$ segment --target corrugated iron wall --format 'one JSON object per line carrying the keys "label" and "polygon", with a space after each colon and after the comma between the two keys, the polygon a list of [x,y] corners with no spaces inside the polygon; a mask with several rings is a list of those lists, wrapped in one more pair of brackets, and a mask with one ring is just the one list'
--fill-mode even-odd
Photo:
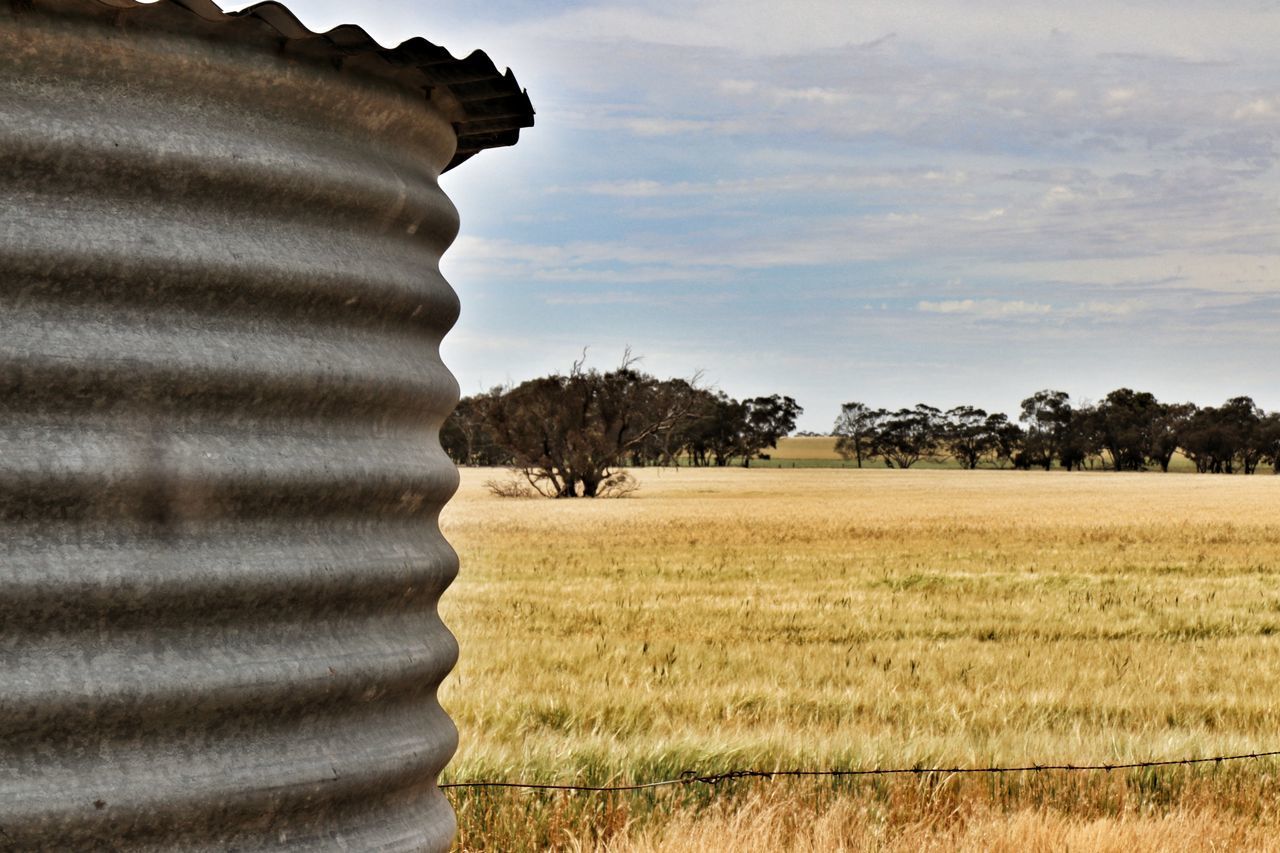
{"label": "corrugated iron wall", "polygon": [[437,427],[456,399],[456,384],[438,358],[438,344],[457,316],[456,298],[437,266],[459,223],[436,178],[454,156],[465,107],[446,89],[419,89],[290,54],[286,38],[262,21],[213,21],[203,0],[132,9],[137,4],[36,0],[0,12],[0,849],[439,849],[449,846],[455,821],[434,780],[455,749],[456,733],[434,695],[456,657],[455,641],[437,617],[436,601],[456,572],[456,557],[437,530],[436,515],[456,486],[456,471],[438,448]]}

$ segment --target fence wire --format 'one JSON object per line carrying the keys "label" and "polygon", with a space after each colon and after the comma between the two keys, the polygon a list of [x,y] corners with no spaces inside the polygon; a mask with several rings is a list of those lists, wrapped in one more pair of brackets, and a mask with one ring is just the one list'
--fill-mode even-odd
{"label": "fence wire", "polygon": [[1196,765],[1278,757],[1280,750],[1205,757],[1136,762],[1096,764],[1036,764],[1015,766],[959,767],[927,767],[919,766],[894,768],[842,769],[787,769],[775,770],[741,769],[710,773],[686,770],[676,778],[634,784],[602,785],[547,784],[516,781],[466,781],[439,784],[440,789],[506,788],[579,792],[621,792],[700,784],[713,786],[723,782],[742,779],[759,779],[770,780],[789,777],[826,777],[831,778],[900,775],[957,774],[1001,774],[1035,772],[1107,772],[1121,770]]}

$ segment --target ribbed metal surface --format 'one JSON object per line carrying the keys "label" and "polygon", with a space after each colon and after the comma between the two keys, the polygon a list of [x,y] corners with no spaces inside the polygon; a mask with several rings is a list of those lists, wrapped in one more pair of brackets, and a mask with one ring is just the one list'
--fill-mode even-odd
{"label": "ribbed metal surface", "polygon": [[401,80],[301,59],[282,48],[278,29],[254,20],[235,32],[169,1],[104,18],[99,0],[35,1],[0,9],[0,667],[0,849],[438,849],[448,847],[455,821],[434,780],[455,749],[455,731],[434,696],[457,651],[435,608],[457,565],[435,522],[457,479],[435,436],[457,386],[438,359],[438,343],[458,311],[437,262],[457,231],[456,211],[437,186],[438,173],[455,158],[459,100],[440,88],[428,100]]}
{"label": "ribbed metal surface", "polygon": [[410,92],[425,96],[443,107],[456,133],[456,148],[444,172],[486,149],[514,145],[518,141],[520,129],[534,125],[534,111],[526,93],[519,86],[511,70],[501,74],[486,54],[478,50],[464,58],[454,58],[446,49],[418,37],[391,48],[384,48],[359,26],[343,25],[323,34],[310,31],[286,7],[277,2],[262,2],[237,12],[225,13],[210,0],[8,0],[8,14],[14,16],[30,12],[53,13],[82,25],[95,22],[115,29],[169,34],[268,50],[285,62],[324,65],[392,83]]}

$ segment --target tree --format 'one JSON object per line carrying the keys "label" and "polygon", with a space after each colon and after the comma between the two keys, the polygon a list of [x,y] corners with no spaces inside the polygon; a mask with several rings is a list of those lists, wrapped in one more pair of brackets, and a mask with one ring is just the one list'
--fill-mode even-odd
{"label": "tree", "polygon": [[727,466],[731,460],[738,459],[744,467],[766,448],[776,447],[778,439],[794,430],[796,418],[804,411],[793,398],[775,395],[738,401],[721,392],[713,393],[701,392],[703,396],[693,410],[694,415],[683,429],[685,445],[694,466],[708,465]]}
{"label": "tree", "polygon": [[1160,466],[1162,472],[1167,473],[1172,459],[1181,444],[1183,435],[1192,418],[1199,409],[1193,403],[1163,404],[1159,413],[1154,422],[1150,452],[1150,461]]}
{"label": "tree", "polygon": [[691,418],[684,427],[685,443],[693,465],[724,467],[739,452],[743,442],[742,436],[746,422],[746,406],[721,392],[704,392],[692,410]]}
{"label": "tree", "polygon": [[1135,392],[1128,388],[1120,388],[1109,393],[1097,407],[1098,423],[1101,444],[1111,456],[1116,471],[1140,471],[1145,469],[1147,462],[1155,453],[1157,426],[1166,410],[1150,392]]}
{"label": "tree", "polygon": [[1103,435],[1100,416],[1097,407],[1085,404],[1071,407],[1058,447],[1058,458],[1061,467],[1066,470],[1083,470],[1087,461],[1091,464],[1093,459],[1101,457],[1103,449]]}
{"label": "tree", "polygon": [[888,413],[882,409],[873,410],[864,404],[856,401],[842,404],[841,412],[834,425],[833,434],[837,436],[835,450],[846,460],[855,459],[859,468],[863,468],[863,462],[874,457],[878,433],[881,425]]}
{"label": "tree", "polygon": [[1263,450],[1262,462],[1271,462],[1274,473],[1280,474],[1280,412],[1274,412],[1266,415],[1259,427],[1259,443]]}
{"label": "tree", "polygon": [[942,424],[941,440],[948,453],[967,469],[976,469],[980,460],[995,448],[997,439],[990,426],[988,413],[982,409],[966,405],[950,409],[945,414],[945,420]]}
{"label": "tree", "polygon": [[690,445],[693,439],[691,427],[697,420],[704,401],[713,397],[707,391],[696,386],[696,376],[693,382],[682,379],[671,379],[659,382],[656,394],[650,399],[651,403],[679,408],[689,413],[670,428],[656,431],[639,442],[630,452],[630,463],[638,467],[653,465],[679,467],[682,457],[690,452]]}
{"label": "tree", "polygon": [[486,410],[486,422],[496,439],[535,489],[551,498],[595,497],[628,455],[650,437],[672,427],[689,415],[690,398],[633,369],[629,357],[618,369],[605,373],[583,369],[579,361],[567,375],[555,375],[527,381],[501,394]]}
{"label": "tree", "polygon": [[1016,457],[1021,454],[1025,439],[1025,434],[1022,428],[1016,423],[1011,422],[1004,413],[994,413],[987,416],[986,428],[993,438],[992,456],[995,463],[999,468],[1013,463]]}
{"label": "tree", "polygon": [[440,445],[456,464],[468,466],[508,466],[512,460],[511,454],[500,445],[488,426],[486,411],[503,392],[499,387],[487,393],[461,399],[453,412],[440,427]]}
{"label": "tree", "polygon": [[740,449],[743,467],[748,467],[751,459],[767,448],[776,448],[778,439],[784,437],[794,430],[797,417],[803,413],[803,408],[791,397],[774,394],[768,397],[756,397],[744,402],[745,421],[740,440]]}
{"label": "tree", "polygon": [[1219,410],[1219,415],[1224,421],[1233,438],[1236,449],[1236,454],[1244,474],[1253,474],[1265,453],[1261,432],[1263,425],[1264,413],[1249,396],[1239,396],[1228,400]]}
{"label": "tree", "polygon": [[1233,474],[1238,466],[1247,474],[1251,474],[1267,455],[1267,447],[1264,414],[1250,397],[1240,396],[1228,400],[1221,407],[1206,407],[1195,412],[1189,419],[1182,433],[1181,445],[1184,452],[1195,464],[1198,472]]}
{"label": "tree", "polygon": [[1041,466],[1046,470],[1050,469],[1055,458],[1060,458],[1071,425],[1072,411],[1068,395],[1064,392],[1045,389],[1022,401],[1020,420],[1027,424],[1024,452],[1027,464]]}
{"label": "tree", "polygon": [[1195,412],[1189,419],[1180,436],[1180,443],[1183,451],[1194,464],[1198,473],[1232,473],[1234,469],[1235,441],[1216,407],[1206,407]]}
{"label": "tree", "polygon": [[888,415],[880,428],[875,448],[875,454],[884,457],[887,466],[907,469],[923,458],[934,456],[938,451],[942,434],[942,411],[922,403],[911,409],[901,409]]}

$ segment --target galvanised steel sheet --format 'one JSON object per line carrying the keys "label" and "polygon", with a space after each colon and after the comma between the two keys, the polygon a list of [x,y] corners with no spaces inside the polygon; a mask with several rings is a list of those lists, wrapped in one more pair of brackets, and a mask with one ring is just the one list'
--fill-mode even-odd
{"label": "galvanised steel sheet", "polygon": [[457,565],[435,522],[457,473],[439,448],[436,429],[456,400],[457,385],[439,360],[438,346],[459,307],[437,264],[458,230],[457,214],[437,184],[438,173],[482,148],[511,143],[533,116],[523,92],[480,54],[459,61],[424,41],[385,51],[355,27],[312,35],[276,3],[230,17],[203,0],[141,5],[123,0],[23,0],[0,11],[0,849],[444,849],[455,822],[435,780],[455,748],[456,732],[434,696],[457,651],[435,608]]}

